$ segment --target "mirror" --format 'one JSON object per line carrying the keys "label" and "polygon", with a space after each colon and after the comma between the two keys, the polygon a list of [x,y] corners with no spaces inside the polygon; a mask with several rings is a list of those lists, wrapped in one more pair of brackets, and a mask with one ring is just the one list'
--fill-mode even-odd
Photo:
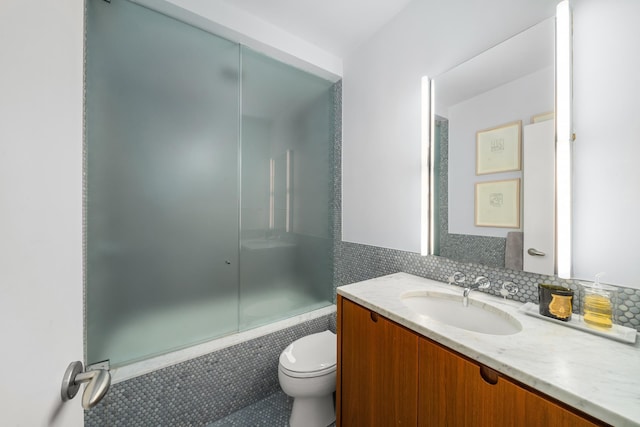
{"label": "mirror", "polygon": [[[433,254],[459,261],[479,263],[484,265],[553,274],[554,226],[553,156],[554,66],[554,18],[549,18],[433,79],[432,87],[434,123],[432,142],[433,164],[431,169],[434,186],[434,223]],[[546,256],[545,271],[527,267],[527,237],[544,237],[545,245],[532,247]],[[539,127],[544,127],[545,143],[539,143],[535,135]],[[546,224],[535,224],[541,215],[547,217]],[[537,229],[529,232],[528,227],[536,225]],[[543,187],[534,187],[543,182]]]}

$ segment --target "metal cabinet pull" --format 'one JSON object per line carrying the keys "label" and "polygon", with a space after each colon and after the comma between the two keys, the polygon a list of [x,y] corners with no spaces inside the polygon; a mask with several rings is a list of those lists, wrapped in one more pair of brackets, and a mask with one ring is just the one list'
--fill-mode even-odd
{"label": "metal cabinet pull", "polygon": [[546,253],[545,253],[534,248],[529,248],[527,252],[529,255],[534,256],[539,256],[541,257],[546,256]]}
{"label": "metal cabinet pull", "polygon": [[378,314],[375,312],[371,311],[370,313],[370,317],[373,322],[377,322],[378,320]]}

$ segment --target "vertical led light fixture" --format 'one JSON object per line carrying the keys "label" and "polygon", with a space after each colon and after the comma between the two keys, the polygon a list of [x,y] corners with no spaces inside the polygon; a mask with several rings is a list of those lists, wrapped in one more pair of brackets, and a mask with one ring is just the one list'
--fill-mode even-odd
{"label": "vertical led light fixture", "polygon": [[555,79],[556,85],[556,197],[557,275],[562,278],[570,278],[572,271],[572,231],[571,227],[572,207],[572,145],[574,137],[572,121],[572,15],[569,0],[563,0],[557,5],[556,14],[556,74]]}
{"label": "vertical led light fixture", "polygon": [[420,239],[421,255],[427,255],[432,253],[433,245],[432,239],[433,216],[430,211],[433,207],[433,191],[430,177],[432,153],[431,154],[430,142],[432,138],[433,126],[431,110],[432,105],[431,88],[431,80],[424,75],[421,80],[421,188],[421,232]]}

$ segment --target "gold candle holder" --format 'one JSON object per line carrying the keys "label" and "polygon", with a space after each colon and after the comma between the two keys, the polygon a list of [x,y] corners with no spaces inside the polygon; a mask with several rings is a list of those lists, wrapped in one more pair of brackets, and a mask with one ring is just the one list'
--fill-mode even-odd
{"label": "gold candle holder", "polygon": [[556,285],[546,284],[538,284],[539,298],[539,311],[541,315],[563,321],[570,321],[573,308],[573,297],[574,293],[571,289]]}

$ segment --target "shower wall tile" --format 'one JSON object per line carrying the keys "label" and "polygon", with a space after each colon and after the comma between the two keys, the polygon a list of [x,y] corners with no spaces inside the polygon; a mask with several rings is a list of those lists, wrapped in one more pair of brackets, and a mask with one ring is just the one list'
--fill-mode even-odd
{"label": "shower wall tile", "polygon": [[335,325],[335,313],[308,321],[298,325],[197,358],[113,385],[104,400],[91,410],[85,411],[85,423],[86,427],[111,426],[204,426],[265,398],[280,390],[278,379],[278,360],[283,349],[297,339],[310,334],[324,331]]}
{"label": "shower wall tile", "polygon": [[337,312],[333,312],[329,317],[328,322],[328,329],[334,333],[338,334],[337,333]]}

